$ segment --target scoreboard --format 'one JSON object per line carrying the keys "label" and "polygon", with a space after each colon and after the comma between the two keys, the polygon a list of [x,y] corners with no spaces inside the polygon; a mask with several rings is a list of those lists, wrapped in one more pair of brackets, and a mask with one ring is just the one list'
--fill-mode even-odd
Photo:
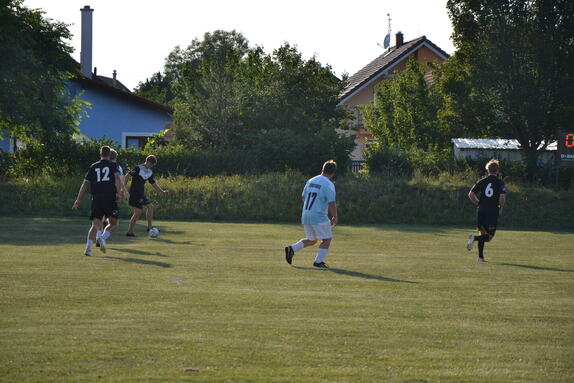
{"label": "scoreboard", "polygon": [[558,147],[557,148],[558,161],[558,165],[564,167],[574,167],[574,130],[566,131],[558,132],[557,143]]}

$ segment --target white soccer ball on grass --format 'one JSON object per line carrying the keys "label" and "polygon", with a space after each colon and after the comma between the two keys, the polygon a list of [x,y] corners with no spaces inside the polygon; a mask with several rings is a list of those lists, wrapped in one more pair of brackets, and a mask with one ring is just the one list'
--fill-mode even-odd
{"label": "white soccer ball on grass", "polygon": [[149,230],[149,234],[150,238],[154,239],[158,237],[159,233],[159,230],[156,228],[154,227]]}

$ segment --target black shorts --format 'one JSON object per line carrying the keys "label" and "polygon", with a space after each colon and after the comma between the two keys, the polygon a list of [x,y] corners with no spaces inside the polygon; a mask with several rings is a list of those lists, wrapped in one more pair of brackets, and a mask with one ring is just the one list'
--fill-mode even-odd
{"label": "black shorts", "polygon": [[116,200],[116,196],[112,194],[112,195],[92,195],[91,211],[90,220],[97,219],[101,220],[104,216],[107,217],[119,218],[119,211],[118,206]]}
{"label": "black shorts", "polygon": [[497,227],[497,222],[499,213],[498,210],[494,211],[486,210],[481,210],[480,207],[477,211],[477,227],[478,229],[487,233],[492,237],[494,237]]}
{"label": "black shorts", "polygon": [[143,209],[143,206],[147,205],[151,203],[145,196],[137,195],[130,195],[129,201],[129,205],[136,208],[141,209]]}

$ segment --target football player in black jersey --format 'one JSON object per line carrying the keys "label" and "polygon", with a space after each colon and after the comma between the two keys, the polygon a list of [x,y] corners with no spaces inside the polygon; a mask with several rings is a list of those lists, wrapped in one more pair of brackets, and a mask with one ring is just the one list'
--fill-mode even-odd
{"label": "football player in black jersey", "polygon": [[141,214],[144,207],[146,208],[147,228],[148,233],[151,228],[152,228],[153,212],[154,205],[145,197],[144,189],[146,180],[150,183],[154,189],[163,194],[167,194],[170,193],[157,185],[153,177],[153,173],[152,169],[157,163],[157,158],[153,155],[148,155],[146,159],[145,163],[134,167],[125,177],[124,183],[126,187],[130,179],[132,179],[132,183],[130,189],[129,205],[134,208],[134,212],[129,224],[128,231],[125,235],[132,237],[136,235],[133,232],[134,227]]}
{"label": "football player in black jersey", "polygon": [[[96,246],[100,248],[100,238],[107,240],[111,234],[112,231],[117,227],[118,223],[119,216],[117,217],[104,217],[102,222],[103,232],[98,230],[96,237]],[[117,151],[112,148],[110,151],[110,155],[109,160],[117,164],[117,159],[118,155]],[[124,173],[122,167],[118,164],[117,166],[121,181],[123,186],[124,178]],[[124,193],[123,198],[128,199],[130,194],[124,188]]]}
{"label": "football player in black jersey", "polygon": [[[104,216],[117,219],[118,213],[117,201],[121,199],[125,192],[124,187],[119,175],[117,164],[109,160],[111,149],[109,146],[102,146],[100,150],[100,160],[90,166],[72,208],[76,209],[80,206],[81,200],[89,188],[92,195],[91,210],[90,218],[92,221],[92,225],[88,233],[86,248],[84,254],[90,257],[92,243],[96,241],[98,230],[102,231],[102,220]],[[100,237],[100,250],[105,253],[106,251],[106,240]]]}
{"label": "football player in black jersey", "polygon": [[469,199],[477,206],[477,225],[480,235],[471,234],[467,243],[467,249],[471,251],[475,241],[478,241],[478,256],[477,261],[481,262],[485,262],[484,255],[484,246],[485,242],[489,242],[494,237],[497,227],[497,221],[500,214],[506,201],[506,189],[503,181],[498,177],[499,169],[499,161],[492,159],[485,165],[488,172],[488,176],[478,181],[471,189],[468,195]]}

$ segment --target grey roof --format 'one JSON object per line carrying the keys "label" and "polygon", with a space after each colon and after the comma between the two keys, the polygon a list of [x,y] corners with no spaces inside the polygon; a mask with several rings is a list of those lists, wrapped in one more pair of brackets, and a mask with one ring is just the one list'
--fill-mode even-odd
{"label": "grey roof", "polygon": [[[453,138],[451,140],[456,148],[461,149],[479,149],[502,150],[520,150],[521,146],[517,139],[500,139],[468,138]],[[553,151],[557,150],[557,144],[555,140],[549,143],[546,149],[547,150]]]}
{"label": "grey roof", "polygon": [[109,86],[123,91],[131,93],[131,91],[122,83],[118,80],[116,78],[115,82],[114,79],[109,77],[98,75],[93,75],[93,79],[97,81],[103,82],[105,84]]}
{"label": "grey roof", "polygon": [[388,67],[398,61],[410,52],[417,49],[420,44],[425,42],[427,43],[446,57],[450,56],[424,36],[406,42],[398,48],[392,47],[349,78],[348,86],[345,89],[340,95],[339,100],[342,100],[371,79],[383,71]]}
{"label": "grey roof", "polygon": [[86,77],[80,70],[81,64],[73,59],[75,70],[71,79],[69,79],[81,85],[96,88],[107,93],[112,94],[135,102],[168,114],[171,116],[173,113],[173,108],[168,106],[151,101],[132,93],[126,86],[116,79],[115,87],[114,84],[113,79],[105,76],[95,75],[92,74],[92,77]]}
{"label": "grey roof", "polygon": [[91,87],[115,96],[126,99],[168,114],[173,115],[173,110],[171,107],[160,104],[146,99],[116,86],[109,85],[105,82],[98,79],[92,79],[87,77],[82,74],[77,74],[76,76],[71,78],[71,80],[85,87]]}

